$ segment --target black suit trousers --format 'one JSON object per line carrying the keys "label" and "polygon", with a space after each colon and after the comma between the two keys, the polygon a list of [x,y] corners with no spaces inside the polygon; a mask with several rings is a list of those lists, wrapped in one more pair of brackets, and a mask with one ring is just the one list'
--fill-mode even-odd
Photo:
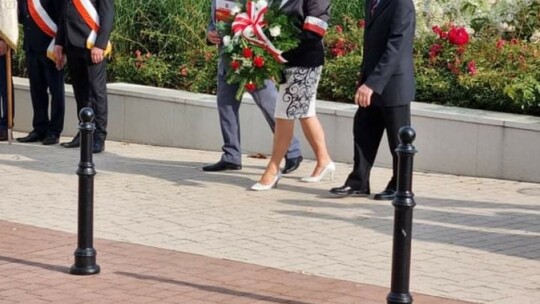
{"label": "black suit trousers", "polygon": [[[29,82],[30,82],[30,90],[33,109],[33,131],[40,135],[47,136],[47,135],[60,136],[63,129],[64,122],[65,104],[64,79],[63,71],[56,68],[55,63],[44,54],[40,54],[32,52],[26,52]],[[51,103],[50,120],[49,117],[49,97],[48,90],[50,91],[51,97]]]}
{"label": "black suit trousers", "polygon": [[77,116],[83,107],[89,107],[93,109],[95,116],[95,125],[94,140],[103,142],[106,138],[107,132],[108,103],[107,99],[106,82],[106,62],[105,60],[97,64],[92,63],[90,54],[90,50],[76,47],[68,46],[65,51],[67,58],[68,67],[70,72],[75,97],[77,104]]}
{"label": "black suit trousers", "polygon": [[401,127],[410,125],[410,104],[392,107],[371,106],[366,108],[359,107],[354,118],[353,134],[354,138],[354,165],[353,170],[348,177],[345,184],[355,188],[369,190],[370,186],[369,181],[370,175],[384,131],[386,130],[389,146],[393,161],[393,175],[386,188],[395,189],[397,180],[397,154],[395,151],[399,143],[398,132]]}

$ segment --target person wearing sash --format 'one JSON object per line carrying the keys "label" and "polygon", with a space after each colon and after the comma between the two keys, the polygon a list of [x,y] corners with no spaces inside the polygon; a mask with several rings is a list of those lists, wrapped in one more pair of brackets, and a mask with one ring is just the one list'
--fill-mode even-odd
{"label": "person wearing sash", "polygon": [[6,42],[0,39],[0,141],[7,141],[8,139],[7,104],[8,99],[7,84],[6,58],[7,46]]}
{"label": "person wearing sash", "polygon": [[[114,14],[114,0],[65,0],[62,9],[62,17],[60,18],[54,53],[59,66],[63,64],[65,54],[71,78],[77,106],[77,117],[80,110],[85,107],[91,107],[95,115],[95,131],[93,137],[93,153],[99,153],[104,151],[107,134],[107,124],[108,106],[106,84],[106,63],[105,59],[111,51],[110,36],[113,28]],[[62,143],[62,147],[71,148],[80,147],[79,133],[70,142]]]}
{"label": "person wearing sash", "polygon": [[[24,34],[23,48],[25,52],[30,86],[30,91],[33,109],[32,131],[24,137],[16,139],[20,142],[36,142],[41,141],[45,145],[57,144],[64,125],[65,102],[64,85],[64,76],[62,67],[56,65],[53,53],[58,21],[61,11],[61,2],[56,0],[18,0],[19,22],[23,24]],[[49,91],[51,95],[50,119],[49,116]]]}
{"label": "person wearing sash", "polygon": [[[228,67],[222,56],[220,56],[218,65],[217,88],[217,103],[220,126],[224,143],[222,147],[223,154],[217,163],[202,167],[204,171],[240,170],[242,168],[241,157],[240,129],[239,120],[239,109],[242,102],[235,97],[238,88],[238,84],[228,84],[226,80],[226,75]],[[266,80],[266,87],[250,93],[256,104],[261,110],[264,117],[273,132],[275,128],[275,121],[273,115],[275,108],[275,103],[277,96],[277,90],[275,84],[270,80]],[[219,35],[216,29],[216,22],[225,20],[222,18],[229,18],[231,9],[236,5],[236,0],[212,0],[211,11],[211,17],[208,28],[207,35],[207,39],[209,43],[220,46],[219,54],[221,50],[222,39]],[[286,157],[285,166],[283,170],[284,174],[290,173],[298,168],[303,159],[300,150],[300,145],[297,139],[293,137],[287,142],[288,149],[286,153]]]}

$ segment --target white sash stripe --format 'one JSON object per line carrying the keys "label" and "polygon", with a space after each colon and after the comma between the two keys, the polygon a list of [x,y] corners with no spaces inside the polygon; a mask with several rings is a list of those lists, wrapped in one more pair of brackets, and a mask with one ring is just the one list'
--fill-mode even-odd
{"label": "white sash stripe", "polygon": [[55,33],[57,32],[57,26],[53,20],[50,17],[46,11],[41,4],[40,0],[32,0],[32,2],[38,14],[41,18],[51,30]]}
{"label": "white sash stripe", "polygon": [[99,25],[100,23],[99,16],[97,11],[93,5],[90,0],[81,0],[81,2],[83,5],[86,11],[91,17],[95,22],[95,23]]}
{"label": "white sash stripe", "polygon": [[324,30],[325,31],[327,30],[328,26],[327,22],[319,18],[311,16],[307,16],[305,20],[305,24],[310,24],[318,27]]}

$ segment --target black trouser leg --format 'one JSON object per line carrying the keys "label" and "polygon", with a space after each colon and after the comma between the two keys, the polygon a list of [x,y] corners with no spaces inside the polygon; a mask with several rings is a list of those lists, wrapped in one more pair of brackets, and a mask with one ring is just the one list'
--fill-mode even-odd
{"label": "black trouser leg", "polygon": [[107,118],[108,112],[106,86],[106,65],[105,61],[95,65],[91,62],[89,50],[77,48],[69,48],[66,52],[68,59],[68,63],[72,77],[75,96],[77,103],[77,115],[83,107],[91,107],[95,115],[95,122],[96,130],[94,134],[94,139],[102,141],[106,139]]}
{"label": "black trouser leg", "polygon": [[359,107],[354,118],[353,134],[354,138],[354,164],[353,171],[347,179],[346,184],[354,188],[369,190],[369,182],[370,172],[374,162],[384,129],[381,108],[371,106],[367,108]]}
{"label": "black trouser leg", "polygon": [[32,123],[33,127],[33,131],[41,136],[46,136],[48,131],[49,119],[48,115],[49,97],[47,90],[47,85],[44,67],[40,59],[40,55],[31,52],[27,52],[27,66],[29,79],[31,99],[33,110],[33,118]]}
{"label": "black trouser leg", "polygon": [[410,115],[410,105],[402,105],[404,106],[388,107],[382,107],[383,114],[384,124],[387,133],[387,137],[390,151],[392,155],[392,162],[393,174],[387,186],[388,189],[396,189],[397,183],[397,179],[398,157],[396,149],[399,144],[399,129],[404,126],[410,126],[411,122]]}

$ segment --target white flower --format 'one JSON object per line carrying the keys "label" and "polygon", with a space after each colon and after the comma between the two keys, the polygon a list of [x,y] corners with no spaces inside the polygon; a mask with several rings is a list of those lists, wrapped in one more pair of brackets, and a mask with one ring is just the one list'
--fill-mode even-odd
{"label": "white flower", "polygon": [[243,30],[243,35],[247,37],[251,37],[250,38],[254,36],[253,26],[249,26],[247,27]]}
{"label": "white flower", "polygon": [[267,1],[263,0],[259,0],[256,4],[257,5],[257,9],[261,9],[268,6],[268,5]]}
{"label": "white flower", "polygon": [[227,35],[223,37],[222,40],[224,46],[226,47],[230,45],[231,43],[231,37],[228,35]]}
{"label": "white flower", "polygon": [[241,12],[241,8],[237,5],[236,5],[231,9],[230,13],[231,11],[231,15],[234,15],[232,16],[236,15]]}
{"label": "white flower", "polygon": [[276,37],[280,35],[281,33],[281,29],[280,25],[278,25],[271,27],[269,30],[270,34],[272,37]]}
{"label": "white flower", "polygon": [[530,38],[530,42],[535,44],[540,43],[540,30],[536,30],[531,36]]}
{"label": "white flower", "polygon": [[252,67],[252,61],[248,59],[244,58],[240,59],[242,60],[242,66],[248,68]]}

